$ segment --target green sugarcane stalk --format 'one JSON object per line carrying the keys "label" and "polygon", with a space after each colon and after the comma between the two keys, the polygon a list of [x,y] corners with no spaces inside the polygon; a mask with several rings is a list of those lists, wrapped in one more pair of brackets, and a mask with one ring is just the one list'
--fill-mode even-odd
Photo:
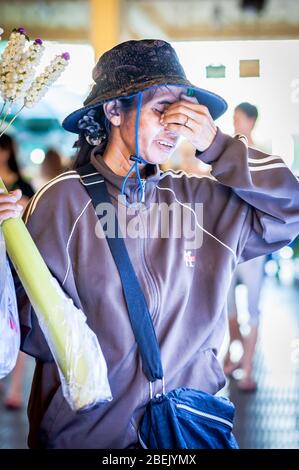
{"label": "green sugarcane stalk", "polygon": [[[64,317],[65,299],[62,289],[60,293],[53,281],[53,277],[44,261],[22,219],[18,217],[5,220],[1,225],[6,245],[6,249],[38,318],[57,364],[65,379],[67,385],[76,384],[72,389],[75,395],[74,401],[77,410],[96,402],[98,390],[92,390],[93,387],[88,387],[87,381],[89,374],[87,357],[83,354],[78,355],[78,351],[73,350],[70,342],[72,325],[66,322]],[[0,177],[0,188],[7,190]],[[82,344],[83,353],[88,353]]]}

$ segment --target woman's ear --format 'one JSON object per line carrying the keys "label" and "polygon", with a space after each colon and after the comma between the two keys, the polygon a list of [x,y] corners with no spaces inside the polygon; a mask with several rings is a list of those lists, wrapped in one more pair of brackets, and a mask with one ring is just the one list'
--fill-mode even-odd
{"label": "woman's ear", "polygon": [[107,118],[111,123],[113,125],[117,127],[119,127],[121,122],[121,118],[120,105],[118,100],[113,100],[104,104],[103,107],[104,112]]}

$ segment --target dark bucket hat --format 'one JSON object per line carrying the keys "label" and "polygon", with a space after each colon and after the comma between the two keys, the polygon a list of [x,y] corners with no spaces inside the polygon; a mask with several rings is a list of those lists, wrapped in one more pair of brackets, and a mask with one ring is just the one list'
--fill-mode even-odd
{"label": "dark bucket hat", "polygon": [[65,118],[62,124],[65,129],[71,132],[79,133],[78,122],[90,109],[97,108],[107,101],[123,97],[129,97],[151,88],[165,85],[186,87],[192,90],[199,103],[207,106],[211,115],[214,120],[221,116],[227,109],[227,103],[223,98],[207,90],[196,87],[188,81],[175,51],[169,43],[161,40],[146,39],[137,41],[131,40],[120,44],[103,54],[94,68],[92,75],[95,83],[90,93],[84,102],[84,107],[73,112]]}

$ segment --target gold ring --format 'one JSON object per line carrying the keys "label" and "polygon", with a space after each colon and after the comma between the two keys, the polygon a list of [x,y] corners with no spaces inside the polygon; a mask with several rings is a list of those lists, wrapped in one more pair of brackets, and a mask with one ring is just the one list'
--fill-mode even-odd
{"label": "gold ring", "polygon": [[188,126],[187,125],[189,119],[188,115],[184,124],[184,126]]}

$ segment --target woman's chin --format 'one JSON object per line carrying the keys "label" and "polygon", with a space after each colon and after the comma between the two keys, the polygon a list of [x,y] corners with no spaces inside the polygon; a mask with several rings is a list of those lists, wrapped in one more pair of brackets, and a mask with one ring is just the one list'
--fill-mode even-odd
{"label": "woman's chin", "polygon": [[157,163],[158,165],[166,163],[169,158],[170,157],[162,157],[160,156],[156,158],[152,158],[152,157],[147,160],[148,162],[148,163],[156,165]]}
{"label": "woman's chin", "polygon": [[152,164],[163,164],[167,162],[171,156],[173,152],[163,153],[162,155],[159,151],[159,153],[153,153],[149,155],[147,161]]}

